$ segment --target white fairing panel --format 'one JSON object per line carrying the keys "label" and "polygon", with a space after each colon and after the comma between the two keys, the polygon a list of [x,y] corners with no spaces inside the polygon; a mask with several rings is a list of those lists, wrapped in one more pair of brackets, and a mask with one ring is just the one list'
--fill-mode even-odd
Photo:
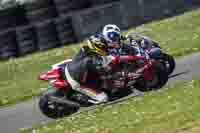
{"label": "white fairing panel", "polygon": [[55,68],[58,68],[60,66],[72,61],[72,59],[69,59],[62,61],[53,65],[52,66],[53,70]]}

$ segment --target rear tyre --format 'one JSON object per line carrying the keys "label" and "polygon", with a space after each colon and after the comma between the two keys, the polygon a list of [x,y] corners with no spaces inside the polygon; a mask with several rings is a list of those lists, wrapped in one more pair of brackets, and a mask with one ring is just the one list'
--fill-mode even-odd
{"label": "rear tyre", "polygon": [[78,109],[73,107],[67,106],[69,107],[67,107],[62,104],[54,102],[49,100],[49,96],[57,96],[58,98],[58,94],[61,98],[61,96],[57,91],[51,90],[50,90],[40,97],[39,102],[39,107],[42,113],[46,116],[50,118],[56,119],[57,118],[61,118],[63,117],[71,114],[77,112]]}
{"label": "rear tyre", "polygon": [[168,72],[167,72],[165,67],[162,63],[156,62],[152,65],[150,72],[151,70],[151,72],[153,76],[151,80],[145,80],[142,78],[137,81],[134,87],[139,90],[141,91],[145,91],[156,90],[161,88],[167,83],[168,79]]}

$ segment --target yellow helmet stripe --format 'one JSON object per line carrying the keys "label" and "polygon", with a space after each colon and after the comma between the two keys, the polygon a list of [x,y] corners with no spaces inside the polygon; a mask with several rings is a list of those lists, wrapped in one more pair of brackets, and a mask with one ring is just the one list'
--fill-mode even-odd
{"label": "yellow helmet stripe", "polygon": [[106,56],[108,54],[106,52],[95,46],[88,40],[88,45],[91,50],[97,53],[98,53],[103,56]]}

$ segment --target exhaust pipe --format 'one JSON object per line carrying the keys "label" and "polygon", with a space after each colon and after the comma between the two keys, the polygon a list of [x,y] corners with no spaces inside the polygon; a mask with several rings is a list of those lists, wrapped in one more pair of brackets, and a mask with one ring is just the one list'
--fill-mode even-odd
{"label": "exhaust pipe", "polygon": [[69,106],[75,108],[80,108],[80,104],[76,102],[63,98],[59,98],[54,96],[49,96],[49,100],[54,102],[66,105],[68,108]]}

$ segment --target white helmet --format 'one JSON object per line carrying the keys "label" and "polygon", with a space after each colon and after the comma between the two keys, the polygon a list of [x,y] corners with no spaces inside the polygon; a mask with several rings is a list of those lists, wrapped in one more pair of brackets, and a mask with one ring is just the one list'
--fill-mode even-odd
{"label": "white helmet", "polygon": [[116,31],[120,32],[120,28],[116,25],[112,24],[107,24],[109,25],[105,25],[103,29],[103,33],[104,32],[107,30],[112,29]]}
{"label": "white helmet", "polygon": [[116,25],[112,24],[107,24],[109,25],[104,26],[102,33],[107,42],[113,44],[119,44],[120,42],[121,35],[120,30]]}

